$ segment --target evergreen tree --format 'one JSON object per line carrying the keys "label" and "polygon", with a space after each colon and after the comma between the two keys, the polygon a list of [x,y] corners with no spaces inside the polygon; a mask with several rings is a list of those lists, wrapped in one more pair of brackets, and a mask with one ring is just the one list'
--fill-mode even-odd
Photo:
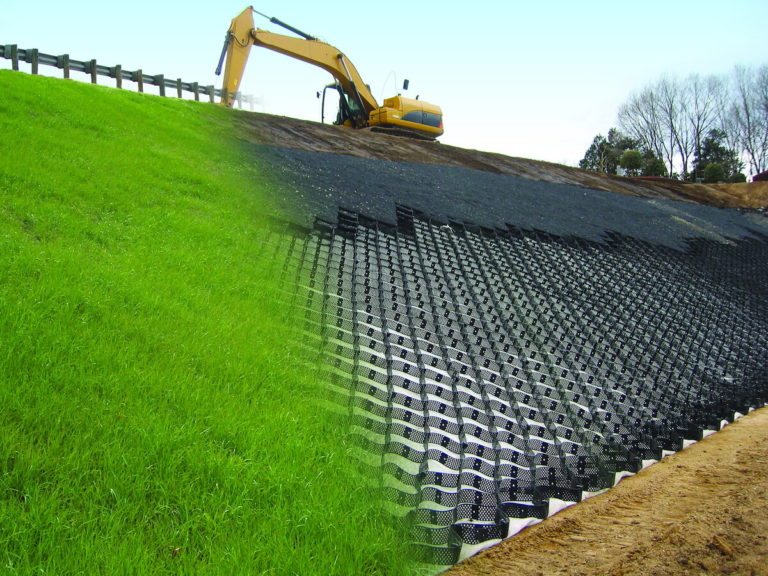
{"label": "evergreen tree", "polygon": [[727,147],[725,143],[726,135],[724,131],[717,129],[711,129],[702,142],[700,154],[696,154],[693,164],[693,173],[696,178],[700,178],[707,179],[706,170],[711,164],[718,165],[723,172],[722,180],[726,180],[733,181],[741,179],[740,173],[743,168],[743,164],[740,160],[736,151]]}
{"label": "evergreen tree", "polygon": [[703,181],[706,183],[715,183],[724,181],[726,172],[721,164],[716,162],[708,163],[703,172]]}
{"label": "evergreen tree", "polygon": [[626,150],[622,155],[620,159],[620,165],[625,171],[628,176],[635,176],[639,174],[643,166],[643,155],[637,150]]}
{"label": "evergreen tree", "polygon": [[595,137],[585,156],[579,163],[580,168],[590,170],[612,174],[616,174],[619,166],[622,155],[625,151],[636,149],[639,145],[638,141],[628,137],[615,128],[611,128],[606,139],[601,133]]}
{"label": "evergreen tree", "polygon": [[644,149],[643,156],[642,176],[655,177],[667,177],[668,173],[666,165],[664,161],[656,156],[650,149]]}

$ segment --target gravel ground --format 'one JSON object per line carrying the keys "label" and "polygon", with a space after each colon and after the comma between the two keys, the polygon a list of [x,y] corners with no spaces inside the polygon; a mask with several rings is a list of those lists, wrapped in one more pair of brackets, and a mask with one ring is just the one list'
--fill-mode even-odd
{"label": "gravel ground", "polygon": [[505,228],[508,224],[525,229],[536,229],[560,236],[575,236],[594,241],[603,241],[608,233],[616,233],[652,243],[684,250],[688,239],[704,238],[725,242],[768,232],[768,218],[761,214],[733,209],[724,209],[661,198],[639,198],[567,184],[552,183],[503,174],[497,174],[460,167],[390,161],[311,151],[257,146],[252,151],[275,177],[281,212],[290,214],[296,224],[310,227],[316,217],[335,224],[340,207],[393,225],[396,221],[396,205],[406,205],[442,222],[453,220],[491,228]]}

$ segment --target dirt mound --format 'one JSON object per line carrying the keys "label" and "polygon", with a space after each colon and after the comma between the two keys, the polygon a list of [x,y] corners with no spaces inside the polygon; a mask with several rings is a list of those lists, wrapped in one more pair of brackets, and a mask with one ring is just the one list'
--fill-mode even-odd
{"label": "dirt mound", "polygon": [[761,182],[710,185],[710,187],[722,191],[732,199],[732,205],[736,205],[742,207],[757,209],[768,207],[768,181],[759,181]]}
{"label": "dirt mound", "polygon": [[291,149],[349,155],[359,157],[398,161],[448,165],[527,178],[540,181],[583,186],[589,188],[643,197],[685,200],[718,207],[760,208],[768,206],[768,183],[757,183],[730,185],[709,185],[683,182],[667,179],[623,178],[542,161],[511,157],[498,154],[465,149],[434,142],[415,140],[362,130],[358,130],[271,115],[234,111],[240,127],[239,138],[249,142]]}
{"label": "dirt mound", "polygon": [[768,407],[750,414],[719,432],[621,482],[612,490],[567,509],[547,520],[458,565],[448,572],[448,576],[513,575],[517,576],[564,574],[626,576],[712,574],[768,575]]}

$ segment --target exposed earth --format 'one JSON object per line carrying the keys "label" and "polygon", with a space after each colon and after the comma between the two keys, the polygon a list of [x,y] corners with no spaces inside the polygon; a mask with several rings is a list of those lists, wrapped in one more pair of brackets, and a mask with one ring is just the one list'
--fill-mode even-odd
{"label": "exposed earth", "polygon": [[465,149],[434,142],[423,141],[305,121],[263,114],[242,112],[237,114],[241,129],[240,138],[246,142],[291,149],[397,161],[447,165],[521,177],[539,181],[582,186],[588,188],[648,198],[666,198],[695,202],[711,206],[758,209],[768,207],[768,182],[732,184],[700,184],[660,178],[634,178],[618,177],[542,161],[510,157],[499,154]]}
{"label": "exposed earth", "polygon": [[[619,483],[614,489],[567,509],[537,525],[461,563],[448,572],[451,576],[580,574],[587,575],[655,575],[728,574],[768,576],[768,408],[763,408],[729,425],[725,429]],[[665,198],[715,206],[763,210],[768,204],[768,182],[725,185],[693,184],[664,179],[638,179],[610,176],[550,163],[458,148],[434,142],[426,142],[260,114],[237,114],[243,142],[279,148],[366,158],[451,166],[649,198]]]}
{"label": "exposed earth", "polygon": [[762,408],[738,420],[721,431],[645,469],[635,476],[622,480],[614,489],[572,507],[461,563],[448,572],[449,576],[603,575],[622,576],[725,574],[752,576],[768,576],[768,408]]}

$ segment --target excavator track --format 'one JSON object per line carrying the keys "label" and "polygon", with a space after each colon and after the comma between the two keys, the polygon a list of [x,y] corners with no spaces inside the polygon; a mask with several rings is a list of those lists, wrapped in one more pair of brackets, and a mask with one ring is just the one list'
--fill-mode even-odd
{"label": "excavator track", "polygon": [[375,126],[366,128],[364,129],[372,132],[388,134],[394,136],[415,139],[424,141],[437,142],[436,138],[432,137],[426,133],[422,133],[418,131],[400,127],[392,126]]}

